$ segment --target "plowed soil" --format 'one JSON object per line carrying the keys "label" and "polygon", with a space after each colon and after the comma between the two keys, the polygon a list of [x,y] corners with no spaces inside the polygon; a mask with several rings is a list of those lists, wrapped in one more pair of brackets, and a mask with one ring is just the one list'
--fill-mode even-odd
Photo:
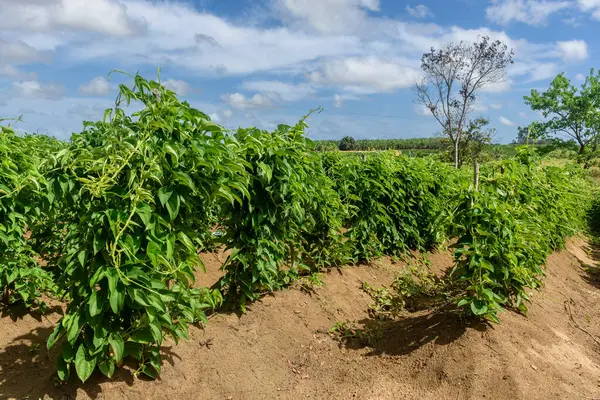
{"label": "plowed soil", "polygon": [[[54,350],[48,353],[45,342],[62,311],[62,304],[55,303],[51,313],[45,316],[20,314],[15,310],[5,311],[0,321],[0,399],[232,399],[592,399],[600,397],[600,283],[584,265],[595,265],[594,254],[583,240],[570,240],[565,251],[555,253],[548,259],[545,286],[533,294],[527,317],[508,310],[501,315],[501,323],[493,326],[468,326],[451,314],[424,312],[415,313],[386,324],[381,338],[367,347],[351,342],[343,344],[329,336],[328,331],[335,323],[349,320],[361,325],[370,321],[366,308],[373,301],[360,289],[363,280],[376,287],[390,284],[397,272],[407,265],[385,259],[372,264],[334,270],[324,276],[325,285],[311,293],[295,288],[280,291],[251,305],[245,315],[219,313],[214,315],[206,329],[191,327],[189,340],[178,344],[167,342],[163,346],[164,364],[160,379],[155,381],[134,378],[130,369],[122,368],[112,382],[97,374],[79,389],[75,381],[57,388],[52,380]],[[210,284],[219,278],[221,254],[203,255],[208,272],[198,278],[201,284]],[[442,271],[452,265],[449,254],[439,253],[431,257],[435,271]]]}

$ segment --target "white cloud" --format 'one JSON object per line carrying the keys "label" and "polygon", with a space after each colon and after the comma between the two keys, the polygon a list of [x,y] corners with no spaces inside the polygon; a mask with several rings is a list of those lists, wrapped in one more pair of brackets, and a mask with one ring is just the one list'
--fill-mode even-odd
{"label": "white cloud", "polygon": [[525,119],[528,117],[528,114],[524,112],[520,112],[519,114],[520,118]]}
{"label": "white cloud", "polygon": [[106,78],[102,76],[94,77],[89,83],[79,86],[79,93],[90,96],[102,96],[107,95],[110,91],[110,85]]}
{"label": "white cloud", "polygon": [[499,118],[499,122],[504,125],[507,126],[511,127],[514,126],[514,123],[510,120],[507,118],[503,116],[500,116]]}
{"label": "white cloud", "polygon": [[491,104],[490,107],[494,109],[498,110],[503,108],[503,104],[499,103],[494,103],[496,104]]}
{"label": "white cloud", "polygon": [[591,12],[592,17],[595,19],[600,20],[600,0],[576,0],[579,5],[579,6],[584,12],[589,13]]}
{"label": "white cloud", "polygon": [[407,12],[412,16],[416,18],[422,18],[431,17],[434,15],[431,11],[427,6],[422,4],[415,5],[417,6],[412,7],[408,4],[406,7]]}
{"label": "white cloud", "polygon": [[335,94],[333,98],[334,106],[337,108],[341,108],[343,104],[343,99],[341,95],[337,94]]}
{"label": "white cloud", "polygon": [[262,93],[273,101],[280,101],[280,100],[292,102],[297,101],[310,96],[313,96],[316,92],[315,88],[307,84],[291,84],[279,81],[255,80],[257,81],[247,81],[243,82],[242,87],[243,89]]}
{"label": "white cloud", "polygon": [[0,76],[2,76],[14,79],[31,80],[37,80],[37,73],[31,73],[25,72],[11,65],[4,65],[0,64]]}
{"label": "white cloud", "polygon": [[578,73],[575,77],[576,80],[581,81],[585,81],[586,78],[584,74]]}
{"label": "white cloud", "polygon": [[271,106],[271,100],[267,97],[263,95],[258,93],[253,96],[248,98],[240,93],[229,93],[221,96],[222,100],[228,104],[230,104],[233,109],[239,109],[243,110],[246,109],[267,107]]}
{"label": "white cloud", "polygon": [[487,112],[489,109],[487,105],[482,103],[475,103],[473,106],[473,111],[476,112]]}
{"label": "white cloud", "polygon": [[287,21],[293,24],[295,22],[308,27],[318,32],[330,34],[341,33],[346,33],[356,29],[365,23],[368,17],[368,11],[375,12],[379,11],[379,0],[275,0],[274,2],[276,11]]}
{"label": "white cloud", "polygon": [[227,109],[222,112],[222,113],[224,117],[228,119],[232,117],[233,115],[233,111],[228,109]]}
{"label": "white cloud", "polygon": [[166,80],[161,82],[164,87],[175,92],[178,96],[186,96],[189,92],[190,91],[190,87],[188,83],[182,80],[168,79]]}
{"label": "white cloud", "polygon": [[50,52],[39,51],[35,48],[24,42],[19,40],[10,42],[1,38],[0,39],[0,53],[2,56],[0,59],[0,65],[5,64],[22,64],[48,60],[50,56]]}
{"label": "white cloud", "polygon": [[491,0],[491,5],[486,8],[486,15],[488,19],[499,24],[506,25],[513,21],[517,21],[531,25],[541,25],[546,23],[547,19],[550,15],[559,11],[565,9],[572,4],[568,1],[534,0]]}
{"label": "white cloud", "polygon": [[568,41],[561,41],[557,42],[558,51],[562,59],[566,62],[572,62],[583,61],[588,58],[588,47],[587,43],[583,40],[572,40]]}
{"label": "white cloud", "polygon": [[524,76],[528,77],[526,83],[554,78],[559,72],[559,68],[557,64],[552,62],[548,63],[548,62],[531,61],[529,62],[516,62],[509,71],[509,75],[523,77]]}
{"label": "white cloud", "polygon": [[340,86],[349,92],[366,94],[380,92],[391,92],[398,89],[411,87],[421,75],[420,71],[408,66],[403,65],[402,60],[387,60],[374,57],[360,58],[353,57],[325,62],[318,70],[307,75],[310,81],[318,85],[331,85]]}
{"label": "white cloud", "polygon": [[36,80],[24,80],[17,82],[13,82],[13,87],[19,96],[31,98],[39,98],[51,100],[61,99],[64,95],[64,86],[53,83],[42,83]]}
{"label": "white cloud", "polygon": [[8,1],[2,1],[2,9],[0,13],[0,25],[5,29],[16,29],[24,31],[44,33],[69,29],[99,33],[114,36],[125,37],[133,35],[142,31],[144,26],[140,19],[132,17],[134,14],[129,11],[127,6],[116,0],[49,0],[45,1],[31,0]]}

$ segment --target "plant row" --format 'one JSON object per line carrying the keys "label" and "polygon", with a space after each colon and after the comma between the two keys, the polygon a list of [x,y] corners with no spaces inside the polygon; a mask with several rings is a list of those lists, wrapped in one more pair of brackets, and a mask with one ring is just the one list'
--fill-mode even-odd
{"label": "plant row", "polygon": [[[244,307],[248,302],[293,282],[301,276],[350,262],[366,261],[383,255],[400,256],[413,249],[431,249],[451,238],[458,238],[452,279],[465,289],[456,304],[472,314],[494,320],[502,307],[512,304],[523,310],[528,288],[538,287],[547,255],[581,227],[588,196],[586,178],[576,169],[544,168],[528,149],[513,159],[484,166],[479,191],[473,189],[468,171],[453,169],[438,160],[405,158],[391,152],[363,155],[315,152],[315,146],[306,136],[304,119],[294,126],[280,125],[273,133],[253,128],[228,132],[156,82],[135,75],[133,88],[122,85],[114,108],[107,110],[102,121],[84,123],[84,130],[65,143],[38,136],[19,136],[9,128],[2,128],[0,146],[0,280],[5,302],[42,306],[41,292],[59,295],[67,301],[67,311],[48,340],[48,346],[60,348],[57,363],[58,378],[65,382],[74,371],[83,382],[97,369],[110,378],[127,357],[138,360],[138,372],[155,378],[161,371],[160,347],[165,337],[186,338],[189,324],[206,322],[206,312],[221,306],[224,301]],[[197,253],[225,245],[231,252],[223,267],[225,275],[213,288],[196,288],[193,276],[204,267]],[[129,115],[126,110],[132,102],[142,109]]]}

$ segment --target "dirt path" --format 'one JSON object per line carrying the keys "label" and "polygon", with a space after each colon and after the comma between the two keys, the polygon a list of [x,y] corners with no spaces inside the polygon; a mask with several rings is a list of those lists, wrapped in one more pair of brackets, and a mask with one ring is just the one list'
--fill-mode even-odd
{"label": "dirt path", "polygon": [[[378,286],[390,283],[401,265],[383,261],[371,265],[337,270],[325,276],[325,286],[310,294],[297,289],[284,290],[253,304],[246,315],[220,314],[212,318],[206,330],[192,328],[187,342],[165,344],[163,370],[159,381],[135,380],[125,368],[113,382],[96,375],[81,389],[69,384],[56,389],[52,381],[53,365],[45,348],[45,341],[59,315],[53,314],[38,321],[27,315],[14,321],[5,314],[0,321],[0,398],[119,399],[450,399],[600,399],[600,347],[593,338],[600,338],[600,284],[582,270],[581,263],[590,263],[583,240],[572,240],[565,251],[553,254],[549,259],[545,287],[534,294],[528,317],[509,312],[501,314],[501,324],[488,329],[480,326],[466,328],[452,316],[419,313],[387,325],[383,337],[371,347],[341,345],[326,333],[337,321],[365,321],[368,317],[366,310],[371,300],[360,288],[362,281]],[[206,254],[208,274],[201,279],[204,284],[218,278],[218,260]],[[439,253],[431,258],[436,267],[451,265],[448,256]]]}

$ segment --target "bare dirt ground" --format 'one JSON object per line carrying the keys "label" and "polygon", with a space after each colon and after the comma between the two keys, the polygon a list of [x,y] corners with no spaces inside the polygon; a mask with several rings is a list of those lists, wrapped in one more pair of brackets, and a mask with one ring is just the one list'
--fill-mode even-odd
{"label": "bare dirt ground", "polygon": [[[325,285],[312,294],[293,288],[276,293],[250,306],[246,315],[216,314],[205,330],[191,327],[190,340],[176,345],[169,341],[163,346],[164,364],[160,380],[152,381],[133,378],[130,370],[123,368],[113,382],[96,373],[81,389],[74,383],[55,388],[53,381],[53,354],[46,351],[45,342],[60,314],[60,304],[47,316],[3,314],[0,323],[0,399],[242,399],[589,399],[600,398],[600,282],[583,266],[595,264],[595,255],[583,240],[575,239],[568,242],[567,250],[553,254],[548,260],[545,287],[533,294],[528,317],[507,311],[501,315],[501,324],[492,326],[465,326],[452,315],[419,312],[386,325],[383,338],[368,347],[339,343],[326,332],[337,322],[348,320],[360,322],[368,321],[367,307],[372,301],[360,288],[364,280],[375,286],[388,285],[403,265],[384,260],[368,265],[335,270],[324,276]],[[202,284],[209,284],[218,279],[221,255],[203,255],[209,273],[199,277]],[[440,270],[451,266],[449,255],[441,253],[432,255],[433,268]]]}

